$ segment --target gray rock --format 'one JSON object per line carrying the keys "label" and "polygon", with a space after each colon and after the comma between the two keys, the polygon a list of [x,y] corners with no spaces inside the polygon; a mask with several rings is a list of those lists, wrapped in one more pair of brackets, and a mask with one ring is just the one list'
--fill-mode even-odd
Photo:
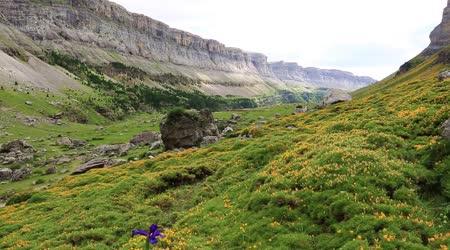
{"label": "gray rock", "polygon": [[443,81],[449,78],[450,78],[450,70],[446,70],[446,71],[441,72],[438,77],[439,79],[439,81]]}
{"label": "gray rock", "polygon": [[56,164],[60,165],[69,163],[73,160],[68,157],[61,157],[63,158],[59,158],[56,162]]}
{"label": "gray rock", "polygon": [[322,106],[325,106],[348,101],[352,100],[352,97],[346,92],[342,90],[334,89],[330,89],[327,94],[326,94],[322,103]]}
{"label": "gray rock", "polygon": [[450,140],[450,119],[449,119],[443,123],[440,128],[442,132],[441,134],[443,138]]}
{"label": "gray rock", "polygon": [[233,132],[235,130],[231,127],[229,126],[227,127],[223,130],[221,134],[224,135],[226,135]]}
{"label": "gray rock", "polygon": [[82,140],[72,139],[68,137],[60,137],[62,138],[58,138],[56,143],[58,144],[56,145],[68,147],[74,149],[72,148],[77,148],[84,147],[87,143],[87,142]]}
{"label": "gray rock", "polygon": [[169,114],[161,123],[160,128],[161,128],[162,140],[165,146],[166,150],[172,150],[178,148],[186,148],[199,147],[205,136],[219,136],[218,128],[214,121],[212,113],[208,110],[196,111],[198,110],[190,110],[188,111],[181,111]]}
{"label": "gray rock", "polygon": [[32,172],[31,168],[25,167],[18,170],[13,171],[11,178],[12,181],[20,181],[24,179],[29,176]]}
{"label": "gray rock", "polygon": [[7,168],[1,168],[0,171],[0,181],[6,181],[11,179],[12,177],[13,171],[11,169]]}
{"label": "gray rock", "polygon": [[298,105],[295,110],[295,113],[299,114],[300,113],[306,113],[308,110],[307,106],[299,105]]}
{"label": "gray rock", "polygon": [[23,140],[15,140],[0,146],[0,160],[3,164],[20,163],[31,160],[34,158],[34,153],[36,152],[33,147]]}
{"label": "gray rock", "polygon": [[23,140],[16,140],[7,143],[0,146],[0,153],[8,153],[16,151],[24,151],[29,150],[34,151],[33,147],[25,141]]}
{"label": "gray rock", "polygon": [[34,104],[30,101],[26,101],[25,104],[30,106]]}
{"label": "gray rock", "polygon": [[135,145],[152,145],[152,143],[156,142],[161,140],[161,134],[156,132],[144,132],[136,136],[129,142]]}
{"label": "gray rock", "polygon": [[133,144],[129,143],[127,143],[125,144],[105,145],[98,146],[94,151],[96,153],[100,155],[107,156],[123,156],[127,154],[129,150],[133,148]]}
{"label": "gray rock", "polygon": [[49,167],[46,171],[47,176],[48,175],[55,174],[57,172],[57,168],[54,166]]}
{"label": "gray rock", "polygon": [[82,165],[77,168],[76,169],[72,174],[73,175],[81,174],[86,172],[92,169],[99,168],[104,168],[108,163],[108,159],[96,159],[89,161]]}
{"label": "gray rock", "polygon": [[126,163],[126,161],[121,159],[93,159],[78,167],[72,174],[72,175],[76,175],[85,173],[92,169],[101,168],[112,167],[122,165]]}
{"label": "gray rock", "polygon": [[219,137],[217,136],[204,136],[202,140],[201,145],[204,146],[210,145],[218,142],[219,141]]}
{"label": "gray rock", "polygon": [[159,149],[163,146],[163,144],[162,140],[158,140],[160,141],[153,142],[150,147],[150,150],[154,150]]}

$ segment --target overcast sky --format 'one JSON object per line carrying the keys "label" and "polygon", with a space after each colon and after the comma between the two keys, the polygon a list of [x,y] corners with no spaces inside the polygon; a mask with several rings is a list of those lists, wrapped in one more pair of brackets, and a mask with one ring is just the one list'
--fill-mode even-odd
{"label": "overcast sky", "polygon": [[311,66],[347,70],[360,75],[367,75],[380,79],[392,73],[404,62],[421,52],[429,43],[429,34],[442,18],[442,12],[448,0],[162,0],[113,0],[133,12],[143,14],[164,22],[172,27],[187,31],[209,39],[215,39],[231,47],[236,47],[249,51],[265,53],[271,61],[292,61],[304,66]]}

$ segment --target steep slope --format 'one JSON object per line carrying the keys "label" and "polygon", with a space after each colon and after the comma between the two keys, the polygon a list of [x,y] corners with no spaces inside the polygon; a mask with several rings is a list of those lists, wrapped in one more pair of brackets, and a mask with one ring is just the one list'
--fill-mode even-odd
{"label": "steep slope", "polygon": [[[198,88],[208,94],[251,96],[273,93],[277,90],[290,89],[283,81],[277,78],[267,61],[267,57],[262,54],[245,52],[236,48],[229,48],[214,40],[206,40],[192,34],[171,28],[165,24],[142,15],[130,13],[120,6],[105,0],[70,0],[56,1],[40,0],[36,1],[26,0],[7,0],[0,2],[0,10],[1,22],[22,32],[32,39],[37,46],[45,50],[56,50],[76,57],[91,64],[98,65],[113,62],[120,62],[130,66],[138,67],[151,74],[162,74],[167,73],[180,74],[193,79],[202,81]],[[367,83],[355,77],[353,81],[363,84]],[[341,79],[331,77],[333,84]]]}
{"label": "steep slope", "polygon": [[439,126],[450,117],[450,80],[439,81],[437,75],[450,66],[439,62],[439,57],[436,53],[409,71],[356,93],[354,100],[307,113],[280,118],[264,126],[254,125],[236,134],[252,135],[252,139],[230,138],[206,148],[165,153],[152,160],[131,163],[124,167],[93,171],[81,176],[67,177],[57,184],[41,191],[18,194],[10,200],[10,205],[0,210],[0,248],[51,248],[106,249],[138,249],[146,239],[129,237],[132,228],[144,228],[153,223],[159,224],[166,236],[156,247],[180,249],[240,249],[245,248],[268,249],[446,249],[450,242],[450,188],[448,184],[450,169],[450,144],[439,136]]}

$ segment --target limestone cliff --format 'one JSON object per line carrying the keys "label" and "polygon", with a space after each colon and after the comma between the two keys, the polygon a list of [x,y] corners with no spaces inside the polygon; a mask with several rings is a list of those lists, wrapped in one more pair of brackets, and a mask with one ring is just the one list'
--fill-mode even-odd
{"label": "limestone cliff", "polygon": [[352,91],[353,90],[364,87],[375,82],[375,80],[369,77],[364,77],[356,76],[352,73],[338,70],[329,70],[314,68],[304,68],[295,63],[276,62],[270,64],[270,67],[278,79],[289,82],[309,83],[315,87],[334,88]]}
{"label": "limestone cliff", "polygon": [[441,49],[450,45],[450,0],[448,0],[447,6],[444,10],[442,21],[432,32],[430,35],[430,38],[431,42],[429,46],[422,54],[427,55],[433,54],[434,53]]}
{"label": "limestone cliff", "polygon": [[[0,22],[8,27],[24,34],[34,42],[30,46],[32,55],[37,51],[35,47],[44,50],[56,50],[73,55],[82,60],[97,65],[118,61],[141,69],[151,74],[168,73],[179,74],[199,80],[203,83],[196,88],[210,94],[251,96],[272,93],[278,89],[288,89],[285,79],[274,72],[274,67],[267,62],[267,57],[262,54],[246,52],[237,48],[230,48],[217,41],[205,39],[187,32],[171,28],[163,23],[140,14],[131,13],[121,6],[106,0],[1,0],[0,5]],[[353,89],[357,86],[364,86],[368,83],[348,73],[344,78],[334,72],[317,69],[308,69],[304,81],[314,80],[314,86],[339,88],[344,85],[348,89]],[[0,48],[4,47],[3,41],[0,36]],[[8,37],[13,41],[17,37]]]}

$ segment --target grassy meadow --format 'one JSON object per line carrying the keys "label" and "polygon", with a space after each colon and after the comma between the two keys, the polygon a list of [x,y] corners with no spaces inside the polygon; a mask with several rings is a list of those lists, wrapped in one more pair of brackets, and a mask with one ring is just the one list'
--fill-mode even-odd
{"label": "grassy meadow", "polygon": [[[235,133],[253,137],[231,137],[204,148],[162,153],[155,158],[136,161],[114,168],[94,170],[79,176],[64,176],[57,182],[37,190],[25,190],[16,194],[6,207],[0,209],[0,249],[141,249],[146,238],[131,238],[131,229],[145,228],[154,223],[159,225],[166,236],[156,245],[155,249],[447,249],[450,244],[450,142],[440,139],[438,126],[450,117],[450,81],[437,81],[437,76],[446,66],[435,63],[436,57],[432,57],[409,71],[357,92],[353,101],[338,104],[303,114],[291,115],[293,106],[281,106],[265,109],[216,113],[216,118],[223,119],[236,112],[243,116],[242,128]],[[99,136],[94,128],[98,125],[80,125],[72,124],[43,133],[39,128],[15,128],[15,134],[35,133],[39,137],[59,134],[61,129],[74,132],[72,136],[82,138],[103,137],[92,144],[126,140],[141,129],[155,129],[157,124],[141,121],[159,117],[159,115],[138,117],[106,126]],[[267,124],[257,123],[261,116],[266,118]]]}

